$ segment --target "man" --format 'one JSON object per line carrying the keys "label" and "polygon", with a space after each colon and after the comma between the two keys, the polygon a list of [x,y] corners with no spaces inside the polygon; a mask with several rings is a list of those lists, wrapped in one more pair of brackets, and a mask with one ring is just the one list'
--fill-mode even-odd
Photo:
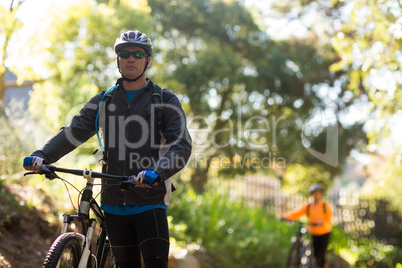
{"label": "man", "polygon": [[330,239],[330,235],[332,228],[332,213],[331,206],[327,203],[322,202],[323,190],[321,184],[313,184],[309,189],[312,196],[314,200],[312,203],[307,203],[298,208],[297,208],[286,213],[282,216],[282,219],[291,220],[296,220],[305,215],[308,217],[308,227],[309,231],[312,236],[313,243],[314,253],[318,267],[328,267],[325,257],[327,249]]}
{"label": "man", "polygon": [[[153,47],[151,40],[142,32],[135,30],[123,33],[116,41],[114,46],[117,63],[121,76],[110,90],[95,95],[72,120],[70,125],[64,128],[56,135],[40,150],[34,152],[31,156],[24,159],[24,167],[28,170],[38,171],[43,163],[53,163],[76,148],[96,133],[103,153],[103,172],[118,175],[133,175],[138,180],[137,184],[148,187],[148,191],[133,189],[122,191],[117,187],[102,187],[101,206],[105,214],[108,235],[119,267],[141,267],[141,253],[146,267],[167,267],[169,247],[169,235],[166,211],[172,189],[171,177],[184,167],[191,155],[191,141],[186,124],[185,114],[177,97],[172,93],[159,87],[146,77],[146,71],[151,62]],[[104,145],[99,135],[99,128],[104,131]],[[155,98],[159,98],[159,103],[155,103]],[[102,184],[107,184],[107,180],[103,180]]]}

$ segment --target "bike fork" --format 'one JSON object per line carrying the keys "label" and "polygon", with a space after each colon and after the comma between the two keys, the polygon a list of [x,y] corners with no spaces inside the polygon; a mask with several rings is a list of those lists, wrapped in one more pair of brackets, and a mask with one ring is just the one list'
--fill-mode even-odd
{"label": "bike fork", "polygon": [[[78,268],[86,268],[88,263],[88,260],[91,254],[90,247],[93,235],[96,225],[96,220],[92,219],[90,221],[90,225],[88,228],[86,235],[84,235],[80,233],[73,232],[73,234],[81,239],[82,243],[82,252]],[[67,233],[68,229],[68,227],[72,221],[73,217],[69,215],[64,215],[63,224],[61,232],[61,234]]]}
{"label": "bike fork", "polygon": [[83,250],[80,260],[79,266],[77,267],[82,268],[86,268],[88,263],[88,260],[91,254],[90,247],[92,239],[93,234],[96,226],[96,222],[95,220],[91,220],[91,224],[88,228],[88,230],[86,236],[84,236],[81,234],[78,235],[82,236]]}

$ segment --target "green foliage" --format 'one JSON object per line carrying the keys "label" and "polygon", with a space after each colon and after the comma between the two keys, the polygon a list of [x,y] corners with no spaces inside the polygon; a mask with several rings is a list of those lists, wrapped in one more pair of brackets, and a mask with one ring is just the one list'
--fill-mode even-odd
{"label": "green foliage", "polygon": [[[15,15],[17,11],[21,5],[23,1],[19,1],[16,5],[6,8],[0,3],[0,102],[3,102],[5,93],[7,86],[5,83],[5,76],[7,59],[8,59],[12,50],[12,46],[10,46],[11,40],[13,36],[18,30],[22,28],[23,24],[17,19]],[[2,113],[1,109],[0,113]]]}
{"label": "green foliage", "polygon": [[20,170],[21,170],[23,154],[22,149],[23,145],[22,142],[19,138],[20,133],[4,116],[0,116],[0,126],[1,124],[0,133],[0,179],[5,179],[5,176],[13,174]]}
{"label": "green foliage", "polygon": [[172,220],[171,233],[172,237],[186,245],[199,245],[213,260],[204,267],[284,267],[285,258],[290,241],[289,229],[271,215],[267,214],[263,209],[251,209],[241,202],[232,202],[229,196],[218,191],[207,191],[202,195],[197,195],[190,189],[177,197],[176,192],[174,201],[169,207],[168,212]]}
{"label": "green foliage", "polygon": [[[237,201],[233,202],[228,194],[219,192],[219,190],[209,190],[198,196],[191,190],[180,193],[174,192],[175,197],[168,209],[171,236],[177,244],[190,249],[199,249],[210,257],[203,267],[226,267],[284,267],[287,254],[292,234],[296,232],[297,225],[281,222],[274,216],[267,213],[262,208],[248,207],[242,202]],[[353,265],[360,267],[394,267],[398,262],[402,262],[402,249],[389,245],[383,244],[373,239],[363,239],[345,232],[340,225],[335,225],[331,235],[331,241],[329,246],[330,254],[334,253]]]}
{"label": "green foliage", "polygon": [[376,267],[393,268],[398,263],[402,262],[402,249],[395,246],[384,244],[374,239],[356,239],[357,237],[352,234],[345,233],[339,225],[334,227],[331,236],[331,243],[330,247],[334,250],[334,252],[344,258],[350,263],[355,265],[358,267]]}
{"label": "green foliage", "polygon": [[383,138],[389,138],[396,113],[402,108],[400,84],[397,78],[402,64],[399,55],[402,44],[400,36],[400,16],[402,9],[400,2],[396,0],[391,0],[378,2],[373,0],[368,1],[354,0],[352,8],[345,12],[346,21],[342,25],[337,34],[332,37],[333,48],[343,57],[330,68],[334,71],[345,70],[349,78],[349,87],[357,96],[366,95],[369,99],[372,114],[375,121],[368,135],[373,148],[377,148],[383,144]]}
{"label": "green foliage", "polygon": [[37,52],[46,55],[45,66],[49,76],[45,83],[35,85],[35,89],[30,102],[30,112],[42,123],[47,126],[52,126],[53,133],[64,124],[68,124],[73,112],[77,112],[77,107],[81,107],[92,96],[113,86],[119,76],[116,64],[116,58],[113,46],[116,39],[124,31],[128,29],[139,29],[146,32],[151,32],[151,19],[149,15],[149,9],[142,6],[135,8],[124,4],[116,5],[96,4],[87,0],[77,6],[72,6],[56,16],[48,16],[52,19],[47,30],[40,29],[41,33],[34,35],[33,43],[38,42],[48,44]]}
{"label": "green foliage", "polygon": [[[367,134],[370,152],[381,152],[384,147],[390,157],[387,170],[382,178],[385,183],[384,187],[379,187],[376,193],[389,198],[395,207],[400,207],[401,202],[400,191],[402,183],[400,159],[401,159],[401,146],[395,126],[400,124],[400,112],[402,108],[402,92],[400,88],[400,81],[398,77],[402,66],[402,62],[399,56],[402,44],[400,27],[402,7],[400,1],[396,0],[377,1],[373,0],[354,0],[352,1],[333,1],[332,12],[327,14],[335,14],[342,11],[343,15],[343,21],[336,30],[337,34],[332,36],[332,45],[341,58],[329,68],[332,72],[344,71],[347,76],[349,90],[357,96],[363,96],[368,100],[371,113],[372,122]],[[328,18],[338,20],[339,16],[331,16]]]}
{"label": "green foliage", "polygon": [[[286,186],[286,191],[291,194],[301,194],[306,197],[310,196],[309,186],[315,183],[319,183],[323,185],[325,189],[329,189],[331,184],[331,180],[330,173],[323,167],[319,165],[312,165],[307,168],[300,164],[295,163],[295,164],[289,166],[285,175],[283,179]],[[300,185],[304,185],[306,186],[300,190]]]}
{"label": "green foliage", "polygon": [[362,193],[362,196],[371,196],[378,200],[383,199],[390,203],[388,210],[398,211],[401,216],[402,214],[402,208],[401,204],[402,200],[401,192],[402,186],[402,171],[401,160],[402,160],[400,152],[402,147],[398,147],[396,152],[389,156],[389,158],[384,161],[383,171],[381,174],[382,176],[374,193],[366,188]]}
{"label": "green foliage", "polygon": [[[339,165],[333,168],[309,154],[302,143],[303,127],[308,123],[316,108],[324,109],[328,98],[319,94],[322,88],[333,88],[335,83],[340,88],[339,99],[343,100],[346,91],[341,77],[342,72],[331,73],[328,68],[338,60],[338,55],[330,45],[313,36],[277,41],[259,28],[249,10],[239,1],[206,1],[190,0],[166,1],[156,0],[144,1],[128,1],[83,1],[78,7],[74,6],[62,11],[49,11],[49,19],[29,43],[42,49],[31,51],[35,55],[40,55],[46,73],[45,82],[35,85],[30,104],[30,111],[41,124],[50,128],[50,132],[55,133],[61,126],[66,125],[82,104],[97,92],[105,90],[112,85],[118,75],[112,46],[116,37],[125,29],[138,28],[152,37],[155,47],[152,67],[148,73],[156,82],[178,94],[190,120],[189,126],[197,132],[193,137],[195,149],[200,149],[204,161],[203,166],[196,162],[193,167],[192,182],[196,189],[202,189],[211,171],[211,159],[229,159],[229,164],[213,170],[220,175],[230,177],[234,175],[263,170],[267,173],[276,173],[280,161],[279,173],[284,174],[287,167],[299,162],[306,168],[328,169],[330,179],[341,172],[343,163],[350,151],[361,137],[355,133],[351,139],[346,130],[338,143],[343,144],[347,138],[349,146],[344,146],[339,154]],[[320,152],[325,152],[325,125],[315,129],[309,140],[312,146]],[[269,166],[255,165],[246,160],[244,165],[236,165],[237,160],[252,159],[261,162],[266,158],[268,153],[275,153],[277,159],[271,161]],[[91,153],[96,145],[95,139],[78,149],[83,153]]]}
{"label": "green foliage", "polygon": [[[20,203],[21,199],[16,195],[10,193],[6,187],[6,181],[12,181],[13,175],[20,172],[22,168],[22,160],[24,156],[24,142],[21,135],[22,129],[17,126],[18,125],[9,118],[4,114],[0,115],[0,193],[0,227],[5,226],[8,228],[13,225],[13,215],[26,212],[28,207],[21,206]],[[4,108],[0,105],[0,109]]]}
{"label": "green foliage", "polygon": [[[303,126],[308,123],[316,109],[324,109],[328,100],[327,96],[320,96],[320,88],[332,88],[337,80],[340,89],[338,105],[343,106],[342,99],[346,87],[339,80],[341,73],[330,73],[328,68],[339,59],[337,54],[331,47],[329,43],[321,42],[315,37],[296,38],[280,41],[275,40],[259,29],[249,11],[237,1],[186,1],[182,0],[171,2],[156,0],[149,0],[158,33],[156,39],[161,44],[168,44],[159,48],[157,72],[173,91],[180,94],[190,120],[189,126],[193,129],[194,151],[198,149],[204,160],[202,167],[196,162],[192,185],[207,181],[206,174],[211,171],[211,159],[229,159],[228,165],[218,168],[218,175],[229,176],[262,170],[260,165],[235,165],[234,159],[254,159],[261,160],[267,157],[268,153],[275,153],[277,158],[287,163],[281,167],[280,173],[286,172],[286,167],[294,163],[302,163],[307,171],[310,166],[321,165],[323,169],[328,169],[331,179],[342,170],[342,164],[353,147],[362,137],[358,131],[352,139],[348,134],[348,126],[342,126],[344,130],[339,143],[343,144],[347,139],[350,146],[344,146],[339,153],[339,165],[333,168],[311,156],[302,144]],[[325,152],[325,124],[321,121],[320,128],[314,128],[314,134],[310,138],[311,144],[321,152]],[[264,172],[275,172],[275,164],[264,168]]]}
{"label": "green foliage", "polygon": [[[0,210],[0,227],[12,228],[13,224],[13,216],[19,213],[26,213],[29,209],[28,207],[22,206],[20,204],[20,198],[16,195],[9,192],[5,187],[4,183],[0,178],[0,205],[1,203]],[[0,233],[0,238],[1,236],[1,231]]]}
{"label": "green foliage", "polygon": [[[333,91],[339,107],[344,108],[353,103],[353,98],[344,98],[351,91],[346,87],[348,80],[343,77],[344,71],[330,72],[328,68],[339,60],[339,55],[328,42],[323,41],[316,35],[279,41],[270,36],[255,23],[252,15],[240,1],[212,1],[182,0],[172,1],[150,0],[148,7],[145,1],[83,1],[78,7],[73,6],[54,16],[49,11],[49,27],[40,29],[41,33],[36,33],[29,44],[39,44],[42,49],[34,52],[42,56],[47,75],[46,82],[36,85],[30,104],[30,110],[39,121],[54,133],[63,125],[68,124],[70,117],[93,95],[110,87],[118,75],[112,46],[116,37],[125,29],[138,28],[152,37],[156,49],[149,74],[156,82],[178,94],[188,115],[190,127],[196,132],[193,137],[195,151],[199,148],[205,163],[202,167],[197,161],[193,166],[192,186],[199,182],[201,191],[211,171],[211,159],[228,159],[230,164],[214,169],[220,175],[230,177],[234,175],[261,170],[267,173],[277,173],[275,160],[270,166],[252,165],[234,165],[238,159],[265,159],[268,153],[275,153],[277,158],[286,164],[280,166],[279,174],[284,174],[287,167],[295,163],[318,170],[327,169],[330,180],[342,171],[342,165],[349,153],[362,138],[360,127],[342,126],[343,130],[339,138],[339,144],[348,144],[339,150],[339,164],[333,168],[311,155],[306,149],[302,141],[304,126],[309,123],[316,109],[324,109],[333,98],[320,93],[324,90]],[[321,152],[326,151],[325,124],[313,130],[309,140],[311,147]],[[81,152],[91,153],[96,145],[88,144],[82,147]],[[334,120],[338,123],[337,115]]]}

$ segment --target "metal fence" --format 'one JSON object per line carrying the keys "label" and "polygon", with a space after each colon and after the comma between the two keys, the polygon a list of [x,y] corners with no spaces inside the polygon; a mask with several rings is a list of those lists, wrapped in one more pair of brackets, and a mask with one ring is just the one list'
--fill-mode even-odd
{"label": "metal fence", "polygon": [[[333,223],[342,225],[344,230],[348,233],[355,239],[373,237],[385,243],[402,247],[402,224],[401,217],[397,211],[391,209],[388,202],[383,199],[378,199],[371,197],[363,197],[357,192],[350,193],[345,191],[331,190],[326,194],[325,198],[331,205],[333,213]],[[260,206],[265,208],[268,213],[271,213],[279,217],[285,212],[301,205],[310,200],[299,195],[286,195],[280,189],[280,183],[278,179],[255,175],[224,182],[220,181],[220,189],[223,185],[230,195],[233,200],[241,198],[250,206]]]}

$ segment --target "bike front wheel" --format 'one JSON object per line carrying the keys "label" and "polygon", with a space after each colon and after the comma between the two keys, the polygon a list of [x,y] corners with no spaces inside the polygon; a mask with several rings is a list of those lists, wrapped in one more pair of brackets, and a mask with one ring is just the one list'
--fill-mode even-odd
{"label": "bike front wheel", "polygon": [[289,250],[287,260],[286,268],[299,268],[301,263],[300,257],[299,254],[299,250],[300,244],[298,243],[292,243],[292,244]]}
{"label": "bike front wheel", "polygon": [[43,266],[45,268],[53,268],[57,267],[64,268],[74,268],[78,267],[81,255],[81,244],[78,238],[74,234],[66,233],[61,235],[54,241],[47,254]]}

